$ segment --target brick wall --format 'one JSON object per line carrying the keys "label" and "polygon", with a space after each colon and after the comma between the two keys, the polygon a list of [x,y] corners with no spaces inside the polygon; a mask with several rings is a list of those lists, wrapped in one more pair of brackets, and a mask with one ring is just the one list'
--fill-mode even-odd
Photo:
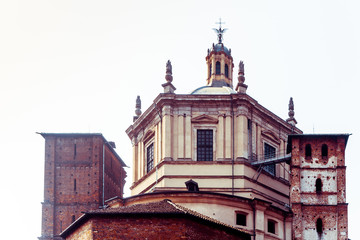
{"label": "brick wall", "polygon": [[44,193],[42,228],[42,237],[46,239],[53,239],[52,236],[60,234],[66,228],[85,211],[92,209],[96,209],[102,206],[103,198],[103,149],[106,149],[105,160],[105,200],[112,197],[118,196],[122,197],[126,174],[121,163],[109,148],[101,135],[82,135],[70,134],[66,136],[60,135],[45,135],[45,170]]}
{"label": "brick wall", "polygon": [[[347,239],[347,216],[346,191],[345,181],[346,177],[345,172],[345,161],[344,157],[346,141],[346,136],[332,135],[319,135],[315,136],[309,135],[300,135],[292,138],[291,182],[290,193],[290,200],[293,213],[293,222],[292,226],[294,239]],[[324,144],[327,146],[327,155],[324,157],[322,148]],[[306,148],[311,149],[307,154]],[[316,187],[317,181],[321,183]],[[322,224],[317,224],[318,219]]]}
{"label": "brick wall", "polygon": [[[179,216],[172,216],[168,217],[164,215],[150,216],[146,216],[130,216],[98,217],[94,217],[71,234],[66,240],[76,240],[74,239],[88,240],[92,239],[97,240],[101,240],[105,239],[109,240],[126,239],[157,239],[194,239],[198,240],[219,239],[249,239],[239,235],[239,233],[234,231],[226,231],[221,227],[208,224],[201,220],[199,221],[187,218],[185,215]],[[92,233],[89,233],[89,229],[92,229]]]}

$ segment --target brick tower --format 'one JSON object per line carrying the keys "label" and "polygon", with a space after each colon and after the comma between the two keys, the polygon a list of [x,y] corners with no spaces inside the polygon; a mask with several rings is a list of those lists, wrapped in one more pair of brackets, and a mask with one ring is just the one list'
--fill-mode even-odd
{"label": "brick tower", "polygon": [[348,227],[345,178],[346,180],[345,154],[345,150],[349,134],[312,134],[310,135],[290,135],[288,150],[291,151],[291,175],[290,202],[293,213],[292,230],[293,228],[293,239],[336,239],[343,240],[348,239]]}
{"label": "brick tower", "polygon": [[104,201],[115,196],[123,197],[123,189],[125,182],[126,173],[124,169],[126,165],[114,150],[115,144],[107,141],[102,135],[97,133],[91,134],[82,134],[72,133],[68,134],[48,133],[40,133],[45,139],[45,163],[44,186],[44,201],[42,204],[42,236],[38,238],[42,240],[61,239],[58,235],[81,215],[81,211],[86,211],[92,209],[97,209],[104,205]]}

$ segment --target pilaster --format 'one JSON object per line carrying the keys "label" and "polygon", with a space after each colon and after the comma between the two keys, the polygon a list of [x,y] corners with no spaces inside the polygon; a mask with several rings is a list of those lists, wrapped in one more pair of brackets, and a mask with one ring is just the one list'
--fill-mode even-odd
{"label": "pilaster", "polygon": [[217,138],[216,153],[216,158],[217,160],[221,160],[224,159],[224,144],[225,140],[224,135],[225,135],[224,128],[224,114],[219,114],[218,118],[219,120],[218,125],[218,129],[217,134],[218,134]]}
{"label": "pilaster", "polygon": [[225,154],[225,159],[232,159],[232,127],[231,116],[229,115],[227,115],[225,119]]}

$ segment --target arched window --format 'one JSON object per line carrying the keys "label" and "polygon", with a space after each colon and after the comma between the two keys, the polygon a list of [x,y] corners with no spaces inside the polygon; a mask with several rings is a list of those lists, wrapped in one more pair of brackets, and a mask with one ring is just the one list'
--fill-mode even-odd
{"label": "arched window", "polygon": [[209,77],[211,77],[212,73],[212,64],[210,62],[209,69]]}
{"label": "arched window", "polygon": [[225,64],[225,77],[227,77],[228,79],[229,75],[229,69],[227,64]]}
{"label": "arched window", "polygon": [[316,222],[316,230],[319,235],[321,235],[323,231],[323,223],[321,218],[318,218]]}
{"label": "arched window", "polygon": [[325,143],[324,145],[323,143],[321,151],[322,153],[322,158],[327,158],[328,156],[328,147]]}
{"label": "arched window", "polygon": [[216,63],[216,75],[219,75],[221,72],[220,62],[218,60]]}
{"label": "arched window", "polygon": [[307,144],[305,148],[305,158],[307,159],[311,159],[312,154],[311,145],[309,144]]}
{"label": "arched window", "polygon": [[317,178],[316,181],[315,185],[316,189],[317,194],[318,193],[321,193],[322,191],[322,182],[320,178]]}

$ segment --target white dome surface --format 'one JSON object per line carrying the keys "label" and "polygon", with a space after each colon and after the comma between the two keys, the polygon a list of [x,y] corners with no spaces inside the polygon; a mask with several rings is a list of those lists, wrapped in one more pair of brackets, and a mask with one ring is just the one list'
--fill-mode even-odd
{"label": "white dome surface", "polygon": [[190,94],[195,95],[225,95],[237,93],[236,91],[235,91],[231,88],[226,86],[218,87],[207,86],[203,86],[203,87],[198,88],[191,92]]}

